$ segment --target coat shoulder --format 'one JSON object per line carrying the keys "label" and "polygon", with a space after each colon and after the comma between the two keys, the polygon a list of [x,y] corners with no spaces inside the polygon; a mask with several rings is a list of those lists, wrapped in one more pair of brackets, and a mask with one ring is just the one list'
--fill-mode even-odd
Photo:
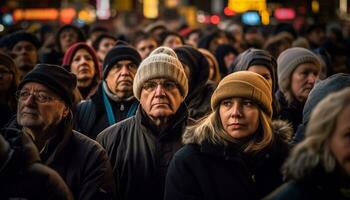
{"label": "coat shoulder", "polygon": [[274,120],[271,125],[272,127],[273,132],[278,140],[283,143],[288,144],[291,142],[293,135],[293,129],[292,125],[288,122],[283,120]]}

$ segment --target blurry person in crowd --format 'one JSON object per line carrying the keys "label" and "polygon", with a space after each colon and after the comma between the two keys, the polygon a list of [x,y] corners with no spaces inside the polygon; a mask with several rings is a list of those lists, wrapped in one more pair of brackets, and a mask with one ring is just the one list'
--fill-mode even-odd
{"label": "blurry person in crowd", "polygon": [[260,199],[282,184],[282,175],[279,170],[289,151],[288,144],[292,131],[286,122],[278,121],[272,122],[272,96],[270,84],[260,75],[249,71],[240,71],[228,75],[222,79],[211,98],[212,113],[194,126],[188,128],[183,136],[184,147],[177,152],[171,161],[166,179],[165,192],[165,200],[174,199],[182,200],[191,199]]}
{"label": "blurry person in crowd", "polygon": [[77,27],[73,25],[68,24],[63,26],[57,31],[57,32],[55,36],[55,48],[53,49],[49,52],[41,55],[40,60],[43,63],[51,64],[62,65],[62,60],[65,54],[69,47],[78,42],[85,42],[85,36],[83,32]]}
{"label": "blurry person in crowd", "polygon": [[18,31],[18,32],[11,33],[7,39],[7,47],[13,58],[18,69],[20,81],[30,70],[32,70],[34,67],[38,62],[38,54],[39,42],[37,38],[33,34],[26,32],[22,31]]}
{"label": "blurry person in crowd", "polygon": [[280,53],[289,48],[292,46],[293,38],[294,37],[290,34],[286,32],[282,32],[278,34],[274,36],[273,36],[266,41],[263,47],[263,49],[269,52],[273,56],[277,59],[280,54]]}
{"label": "blurry person in crowd", "polygon": [[243,52],[245,50],[244,46],[243,29],[241,25],[236,23],[232,23],[227,26],[226,31],[233,36],[235,41],[233,45],[235,49],[239,52]]}
{"label": "blurry person in crowd", "polygon": [[94,49],[96,53],[100,65],[102,65],[105,58],[110,49],[112,49],[115,45],[117,42],[117,38],[111,35],[107,34],[100,34],[94,41],[92,44],[92,46]]}
{"label": "blurry person in crowd", "polygon": [[295,39],[292,43],[292,47],[300,47],[308,49],[310,49],[310,45],[307,39],[303,37],[299,37]]}
{"label": "blurry person in crowd", "polygon": [[179,47],[174,50],[182,64],[185,70],[188,80],[189,84],[189,91],[185,101],[188,108],[189,113],[189,117],[196,120],[201,118],[208,114],[211,110],[210,105],[210,98],[215,89],[216,85],[211,82],[208,82],[209,72],[209,64],[206,58],[201,52],[194,48],[188,45],[183,46]]}
{"label": "blurry person in crowd", "polygon": [[331,76],[323,80],[318,82],[311,91],[303,109],[303,117],[302,124],[299,125],[297,130],[293,139],[293,144],[294,144],[298,143],[304,139],[305,134],[305,130],[309,122],[311,113],[313,109],[317,106],[317,104],[329,94],[343,89],[349,87],[350,87],[350,75],[348,74],[339,73]]}
{"label": "blurry person in crowd", "polygon": [[1,199],[15,199],[38,200],[73,200],[73,197],[67,185],[57,172],[46,166],[40,163],[40,156],[38,151],[34,144],[27,135],[16,129],[2,129],[0,135],[0,191]]}
{"label": "blurry person in crowd", "polygon": [[222,78],[228,74],[228,70],[234,61],[237,57],[239,53],[238,52],[232,45],[228,44],[220,44],[222,45],[218,45],[215,51],[215,54],[214,54],[218,62],[220,73]]}
{"label": "blurry person in crowd", "polygon": [[320,80],[326,79],[328,77],[334,74],[334,71],[331,62],[331,57],[330,55],[325,48],[321,47],[313,50],[313,51],[318,57],[320,61],[321,67],[321,69],[319,77]]}
{"label": "blurry person in crowd", "polygon": [[118,189],[121,193],[121,200],[147,199],[160,200],[164,198],[163,197],[165,178],[169,163],[176,151],[182,146],[181,141],[181,137],[188,122],[188,112],[184,101],[188,92],[188,80],[181,64],[173,50],[167,47],[159,47],[153,51],[149,57],[142,61],[136,73],[133,86],[134,95],[140,102],[136,115],[112,126],[104,130],[97,136],[97,140],[106,150],[113,167],[114,176]]}
{"label": "blurry person in crowd", "polygon": [[89,100],[83,102],[78,105],[76,119],[78,127],[77,129],[94,140],[98,134],[106,128],[116,123],[134,115],[139,105],[138,101],[133,94],[133,83],[136,71],[141,61],[141,58],[136,49],[128,45],[120,44],[111,49],[108,53],[104,61],[103,68],[103,78],[101,83],[100,83],[96,92]]}
{"label": "blurry person in crowd", "polygon": [[136,49],[140,55],[143,61],[146,57],[148,57],[151,52],[158,47],[158,45],[157,41],[154,37],[147,33],[143,32],[138,32],[134,38],[132,44]]}
{"label": "blurry person in crowd", "polygon": [[72,192],[75,199],[85,200],[94,199],[112,199],[115,194],[115,186],[113,178],[112,169],[105,150],[97,143],[77,131],[72,130],[73,124],[73,91],[77,85],[76,76],[58,65],[38,64],[32,71],[27,74],[19,85],[17,93],[18,104],[17,111],[17,120],[8,127],[16,127],[23,130],[23,132],[31,137],[40,153],[42,162],[58,172],[65,181]]}
{"label": "blurry person in crowd", "polygon": [[0,116],[0,128],[2,128],[10,119],[16,112],[17,104],[15,93],[16,92],[19,81],[19,76],[17,68],[12,58],[6,54],[0,53],[0,104],[1,112],[2,112]]}
{"label": "blurry person in crowd", "polygon": [[221,79],[221,75],[219,70],[219,66],[217,61],[215,57],[212,53],[205,49],[199,48],[198,50],[205,56],[209,64],[209,75],[208,80],[213,82],[217,86]]}
{"label": "blurry person in crowd", "polygon": [[306,30],[306,36],[305,36],[308,41],[309,41],[310,47],[311,50],[315,49],[321,46],[324,41],[325,41],[326,37],[325,29],[323,25],[321,24],[312,24],[314,25],[310,25]]}
{"label": "blurry person in crowd", "polygon": [[350,88],[348,88],[329,95],[318,104],[312,112],[306,131],[305,139],[294,148],[283,167],[284,175],[288,182],[281,186],[265,199],[284,199],[288,200],[297,199],[333,199],[344,200],[350,198],[349,192],[350,188],[350,136],[349,138],[350,123],[348,123],[350,116]]}
{"label": "blurry person in crowd", "polygon": [[88,35],[86,43],[91,47],[93,47],[93,43],[98,36],[102,34],[108,34],[109,32],[108,28],[101,26],[97,25],[93,25],[88,32]]}
{"label": "blurry person in crowd", "polygon": [[38,51],[38,53],[39,55],[44,54],[49,52],[54,48],[55,44],[55,33],[53,27],[49,24],[43,24],[37,32],[36,35],[40,42],[40,48]]}
{"label": "blurry person in crowd", "polygon": [[241,71],[251,71],[259,74],[265,78],[271,86],[272,90],[272,100],[273,114],[273,118],[277,118],[279,111],[278,103],[274,94],[277,90],[278,86],[277,77],[277,63],[275,58],[267,51],[258,49],[250,48],[239,55],[237,59],[237,63],[230,71],[234,72]]}
{"label": "blurry person in crowd", "polygon": [[226,44],[228,43],[228,39],[226,35],[223,31],[217,30],[210,33],[203,35],[202,39],[201,37],[198,43],[198,48],[203,48],[208,50],[212,53],[215,54],[215,51],[219,44]]}
{"label": "blurry person in crowd", "polygon": [[165,31],[159,35],[159,42],[160,46],[164,46],[169,47],[173,49],[175,49],[177,47],[184,45],[185,43],[184,38],[183,40],[182,36],[175,32]]}
{"label": "blurry person in crowd", "polygon": [[144,31],[149,34],[158,41],[159,41],[159,37],[162,32],[167,31],[167,29],[166,24],[162,21],[157,21],[148,25],[144,28]]}
{"label": "blurry person in crowd", "polygon": [[245,44],[247,48],[255,48],[260,49],[262,48],[264,43],[265,43],[264,38],[261,32],[262,31],[258,29],[260,28],[254,27],[246,27],[245,31],[244,32],[244,38]]}
{"label": "blurry person in crowd", "polygon": [[298,47],[294,47],[286,50],[281,53],[277,60],[277,71],[278,77],[279,89],[276,93],[276,97],[279,104],[280,112],[278,118],[289,121],[293,125],[294,133],[298,126],[298,125],[302,123],[302,116],[303,108],[308,96],[319,76],[320,70],[320,62],[317,56],[309,50],[302,48]]}
{"label": "blurry person in crowd", "polygon": [[77,76],[77,86],[81,94],[83,99],[89,98],[96,90],[101,78],[101,71],[95,51],[85,43],[81,42],[73,45],[67,50],[64,56],[63,61],[63,67]]}
{"label": "blurry person in crowd", "polygon": [[199,39],[202,37],[202,31],[199,29],[194,29],[192,30],[188,33],[185,35],[185,43],[191,46],[196,47],[198,46]]}

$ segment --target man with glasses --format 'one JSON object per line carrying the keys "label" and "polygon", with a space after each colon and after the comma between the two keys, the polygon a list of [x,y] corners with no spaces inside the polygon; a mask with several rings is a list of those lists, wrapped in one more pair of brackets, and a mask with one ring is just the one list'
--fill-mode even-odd
{"label": "man with glasses", "polygon": [[38,64],[32,71],[27,74],[19,85],[17,95],[18,100],[17,117],[18,128],[22,128],[23,132],[31,137],[39,151],[42,162],[57,171],[66,182],[72,192],[75,199],[80,199],[84,200],[91,199],[113,199],[115,192],[115,187],[110,164],[103,148],[94,141],[83,135],[77,132],[72,130],[73,122],[73,116],[72,112],[73,102],[73,90],[77,84],[75,75],[58,66],[43,64]]}
{"label": "man with glasses", "polygon": [[124,119],[134,115],[138,106],[138,100],[134,97],[132,87],[136,71],[141,61],[141,58],[138,52],[132,47],[125,44],[119,44],[111,49],[105,58],[103,65],[103,80],[98,87],[97,92],[88,100],[84,101],[78,105],[77,112],[77,127],[76,129],[93,139],[95,139],[98,134],[106,128]]}
{"label": "man with glasses", "polygon": [[168,165],[175,152],[182,146],[181,142],[181,138],[188,120],[188,113],[187,108],[183,102],[188,92],[188,80],[181,64],[173,50],[167,47],[159,47],[152,52],[140,65],[136,73],[134,81],[133,89],[135,97],[140,100],[140,105],[135,115],[106,129],[98,135],[97,139],[107,151],[109,157],[112,164],[114,176],[118,191],[122,199],[148,199],[159,200],[163,198],[165,179]]}
{"label": "man with glasses", "polygon": [[28,72],[34,68],[38,61],[38,49],[40,45],[38,40],[35,35],[32,34],[24,31],[19,31],[14,33],[13,33],[8,37],[7,46],[9,52],[14,58],[15,63],[19,71],[20,79],[21,80]]}

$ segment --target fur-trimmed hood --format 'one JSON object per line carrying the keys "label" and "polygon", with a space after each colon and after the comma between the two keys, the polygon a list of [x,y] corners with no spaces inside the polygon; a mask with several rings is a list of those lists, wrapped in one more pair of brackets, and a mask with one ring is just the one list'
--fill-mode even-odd
{"label": "fur-trimmed hood", "polygon": [[[289,144],[291,141],[293,134],[293,129],[291,125],[291,124],[286,121],[280,120],[273,120],[271,124],[274,135],[275,136],[274,143],[280,143]],[[204,141],[210,140],[208,136],[209,135],[205,133],[197,134],[196,135],[194,131],[189,131],[189,129],[187,129],[183,135],[182,138],[182,142],[185,144],[199,144],[199,145]]]}

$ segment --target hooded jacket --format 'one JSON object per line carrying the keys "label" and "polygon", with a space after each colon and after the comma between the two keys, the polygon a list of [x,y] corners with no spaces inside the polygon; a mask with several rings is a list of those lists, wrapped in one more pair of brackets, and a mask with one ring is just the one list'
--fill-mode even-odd
{"label": "hooded jacket", "polygon": [[40,164],[40,160],[39,153],[34,144],[28,136],[16,129],[3,129],[0,135],[0,193],[1,199],[21,199],[44,200],[48,199],[53,200],[71,200],[73,197],[68,187],[58,173],[44,165]]}
{"label": "hooded jacket", "polygon": [[147,199],[159,200],[163,199],[165,177],[169,163],[176,151],[182,147],[181,138],[187,124],[187,108],[183,103],[171,120],[169,126],[159,132],[150,122],[147,115],[140,106],[135,115],[106,129],[97,136],[97,141],[101,143],[106,150],[113,167],[114,176],[117,186],[117,190],[120,194],[121,198],[126,200]]}
{"label": "hooded jacket", "polygon": [[[268,194],[282,183],[282,175],[280,172],[280,168],[289,151],[288,144],[292,133],[291,129],[286,122],[280,121],[276,121],[272,123],[275,139],[272,145],[256,153],[244,153],[238,145],[230,144],[226,146],[219,144],[214,144],[206,138],[196,138],[187,132],[183,138],[186,145],[176,153],[169,167],[166,180],[165,193],[165,200],[178,199],[184,200],[205,199],[260,199]],[[201,144],[197,142],[203,140]]]}

